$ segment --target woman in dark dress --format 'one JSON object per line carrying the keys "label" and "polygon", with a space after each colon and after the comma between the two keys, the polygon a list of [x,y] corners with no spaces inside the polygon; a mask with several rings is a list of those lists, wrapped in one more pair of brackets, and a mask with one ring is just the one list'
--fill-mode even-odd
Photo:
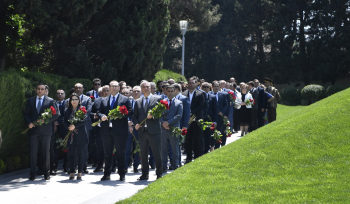
{"label": "woman in dark dress", "polygon": [[64,127],[71,131],[71,135],[70,135],[67,143],[69,160],[70,174],[69,180],[74,179],[75,175],[75,168],[76,154],[78,158],[78,173],[77,180],[81,180],[84,164],[84,145],[88,143],[87,131],[85,125],[88,116],[86,114],[84,119],[72,125],[68,120],[74,118],[76,111],[78,111],[81,106],[81,102],[79,97],[76,93],[72,93],[69,99],[69,105],[64,114],[64,124],[63,122]]}
{"label": "woman in dark dress", "polygon": [[238,112],[239,116],[239,120],[241,131],[241,136],[248,134],[248,129],[251,124],[252,120],[252,107],[249,103],[247,106],[246,101],[252,99],[253,101],[253,99],[252,95],[248,92],[248,85],[244,84],[242,84],[240,88],[241,88],[241,94],[238,94],[236,99],[237,103],[240,103],[239,111]]}

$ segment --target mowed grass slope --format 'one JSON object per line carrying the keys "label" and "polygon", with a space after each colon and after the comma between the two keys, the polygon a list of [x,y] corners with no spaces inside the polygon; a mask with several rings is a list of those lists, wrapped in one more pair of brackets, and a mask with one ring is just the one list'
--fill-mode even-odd
{"label": "mowed grass slope", "polygon": [[132,197],[120,203],[264,203],[350,203],[350,197],[350,88],[309,106],[305,107],[292,107],[280,106],[278,114],[278,120],[251,133],[239,140],[204,156],[182,167],[145,188]]}

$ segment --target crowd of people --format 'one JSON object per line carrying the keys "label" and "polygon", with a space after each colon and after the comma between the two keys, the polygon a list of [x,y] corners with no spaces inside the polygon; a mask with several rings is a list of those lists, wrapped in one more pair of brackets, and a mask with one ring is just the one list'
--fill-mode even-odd
{"label": "crowd of people", "polygon": [[[84,94],[84,86],[80,83],[76,83],[70,92],[67,100],[65,90],[56,90],[56,100],[48,97],[49,87],[41,83],[37,85],[36,90],[37,96],[28,99],[24,117],[29,129],[28,133],[30,141],[30,180],[35,180],[37,175],[44,175],[44,180],[49,180],[51,176],[56,174],[58,168],[57,151],[63,150],[63,171],[69,173],[69,179],[73,180],[78,172],[76,179],[82,179],[82,174],[88,174],[87,166],[91,164],[95,168],[94,172],[104,172],[101,181],[110,180],[111,173],[117,171],[120,181],[125,181],[125,176],[128,171],[128,167],[133,167],[133,172],[138,173],[141,162],[141,175],[138,180],[148,180],[149,168],[156,169],[157,179],[169,170],[174,170],[183,165],[193,161],[193,160],[226,144],[226,134],[224,121],[230,120],[229,125],[232,133],[242,132],[240,136],[244,136],[260,127],[275,120],[277,103],[280,97],[277,89],[273,87],[271,79],[265,78],[263,85],[256,79],[247,83],[242,82],[237,84],[235,79],[215,81],[210,83],[195,76],[190,78],[186,82],[180,81],[176,83],[174,79],[155,83],[142,80],[139,86],[130,87],[123,81],[112,81],[107,85],[102,86],[102,81],[97,78],[92,81],[93,89]],[[168,101],[169,108],[161,118],[154,117],[148,112],[157,105],[161,100]],[[222,136],[219,143],[212,138],[213,129],[208,128],[204,130],[196,121],[201,120],[212,123],[215,129],[221,132]],[[114,120],[109,120],[108,115],[110,111],[123,106],[127,108],[127,114]],[[187,133],[183,144],[179,142],[179,135],[174,135],[173,128],[186,129]],[[50,106],[54,108],[56,113],[46,121],[41,121],[40,117]],[[67,148],[59,146],[62,142],[55,141],[64,139],[68,135]],[[81,110],[87,114],[80,115],[81,119],[75,122],[71,122]],[[186,154],[186,160],[182,163],[181,158],[182,153]],[[98,122],[98,126],[92,126],[93,122]]]}

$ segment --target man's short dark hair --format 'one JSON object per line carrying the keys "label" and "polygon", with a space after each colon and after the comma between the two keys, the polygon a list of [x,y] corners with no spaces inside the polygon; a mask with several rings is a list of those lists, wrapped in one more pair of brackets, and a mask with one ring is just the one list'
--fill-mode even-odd
{"label": "man's short dark hair", "polygon": [[194,80],[196,84],[198,81],[198,77],[194,76],[190,78],[189,77],[188,81],[193,80]]}
{"label": "man's short dark hair", "polygon": [[75,92],[75,89],[73,88],[71,89],[70,90],[70,94],[68,95],[70,95]]}
{"label": "man's short dark hair", "polygon": [[46,84],[42,83],[38,83],[36,87],[38,86],[42,86],[40,85],[45,86],[45,90],[46,88]]}
{"label": "man's short dark hair", "polygon": [[47,85],[43,85],[45,86],[45,90],[49,90],[49,86]]}
{"label": "man's short dark hair", "polygon": [[237,86],[237,84],[236,83],[232,83],[234,88],[238,87]]}
{"label": "man's short dark hair", "polygon": [[93,85],[95,82],[100,82],[101,84],[101,80],[99,78],[95,78],[93,81]]}
{"label": "man's short dark hair", "polygon": [[254,82],[252,81],[250,81],[249,80],[248,85],[252,85],[250,86],[254,87]]}
{"label": "man's short dark hair", "polygon": [[157,81],[157,86],[164,81],[159,80],[161,81]]}
{"label": "man's short dark hair", "polygon": [[168,85],[170,86],[167,86],[166,90],[168,90],[170,88],[174,88],[174,89],[176,88],[172,85]]}
{"label": "man's short dark hair", "polygon": [[170,85],[169,83],[163,83],[162,86],[162,88],[166,87]]}
{"label": "man's short dark hair", "polygon": [[212,82],[212,86],[214,86],[214,83],[218,83],[220,85],[219,81],[216,80]]}
{"label": "man's short dark hair", "polygon": [[179,90],[180,92],[181,90],[181,85],[177,83],[174,83],[173,85],[175,89]]}

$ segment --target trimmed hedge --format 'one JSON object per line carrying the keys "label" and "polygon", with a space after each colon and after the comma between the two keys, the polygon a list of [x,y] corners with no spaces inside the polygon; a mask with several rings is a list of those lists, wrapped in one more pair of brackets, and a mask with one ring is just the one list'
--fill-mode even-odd
{"label": "trimmed hedge", "polygon": [[332,95],[340,91],[344,90],[344,88],[342,86],[338,85],[333,85],[329,86],[326,90],[327,97],[328,96]]}
{"label": "trimmed hedge", "polygon": [[153,82],[157,83],[155,82],[160,81],[164,81],[172,78],[172,80],[173,78],[176,82],[181,81],[187,82],[186,77],[185,77],[180,74],[170,71],[171,70],[169,70],[163,69],[159,71],[155,74],[155,79],[154,77]]}
{"label": "trimmed hedge", "polygon": [[326,97],[325,87],[324,89],[324,87],[320,85],[316,85],[312,84],[313,85],[308,85],[303,88],[301,92],[301,96],[303,100],[302,101],[302,105],[306,105],[314,103]]}
{"label": "trimmed hedge", "polygon": [[292,86],[290,86],[285,88],[280,91],[281,101],[282,104],[287,105],[299,105],[301,101],[301,97],[300,90]]}
{"label": "trimmed hedge", "polygon": [[[83,84],[85,88],[84,92],[90,90],[92,84],[91,80],[85,79],[69,79],[66,77],[36,72],[19,72],[11,70],[12,71],[0,72],[0,95],[1,93],[0,102],[0,128],[2,131],[2,135],[3,141],[0,150],[0,157],[3,161],[4,165],[2,165],[0,160],[0,174],[17,170],[23,168],[27,168],[29,164],[29,140],[27,135],[21,135],[20,132],[27,128],[23,116],[27,100],[29,98],[36,95],[35,88],[37,84],[41,82],[47,84],[49,87],[49,95],[51,98],[55,98],[56,89],[63,89],[66,93],[66,97],[68,97],[70,88],[73,88],[74,84],[78,82]],[[5,166],[6,170],[2,170]]]}

